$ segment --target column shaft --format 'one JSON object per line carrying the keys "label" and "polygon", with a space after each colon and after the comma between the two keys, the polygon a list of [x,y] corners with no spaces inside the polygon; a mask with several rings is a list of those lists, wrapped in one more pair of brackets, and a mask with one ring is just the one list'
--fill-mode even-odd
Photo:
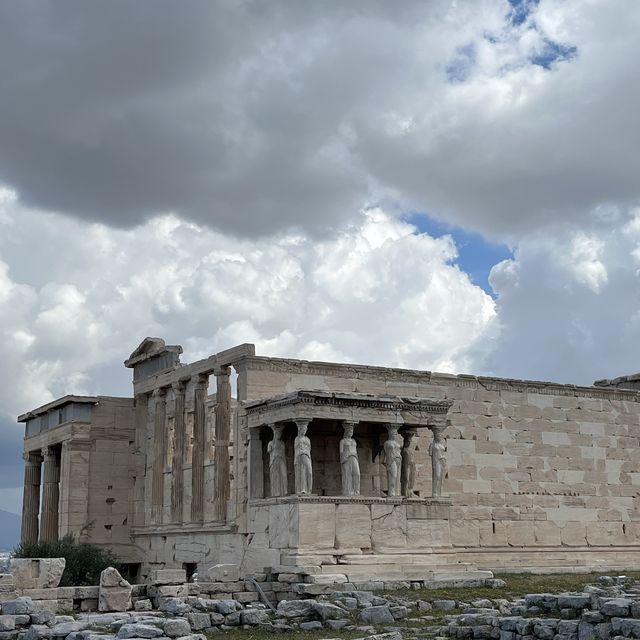
{"label": "column shaft", "polygon": [[43,451],[44,462],[42,508],[42,512],[40,534],[40,541],[54,541],[58,539],[59,510],[59,495],[60,465],[58,457],[54,449],[48,448]]}
{"label": "column shaft", "polygon": [[231,398],[230,371],[227,366],[222,372],[216,374],[217,389],[216,394],[215,417],[215,515],[216,521],[225,521],[227,516],[227,505],[230,495],[230,470],[229,449],[231,430]]}
{"label": "column shaft", "polygon": [[39,521],[38,521],[40,502],[41,460],[39,455],[29,454],[24,454],[25,466],[25,470],[23,500],[21,538],[21,544],[30,544],[37,543],[39,531]]}
{"label": "column shaft", "polygon": [[174,394],[174,440],[172,464],[171,518],[173,523],[181,522],[183,518],[183,492],[184,488],[183,469],[183,459],[185,428],[185,418],[184,414],[185,404],[185,385],[180,383],[173,386]]}
{"label": "column shaft", "polygon": [[156,523],[162,523],[162,516],[164,497],[164,470],[167,446],[166,435],[166,389],[158,389],[154,391],[155,403],[153,464],[152,473],[152,494],[151,498],[152,514],[152,521]]}
{"label": "column shaft", "polygon": [[204,460],[206,417],[205,406],[208,382],[208,376],[200,375],[194,390],[194,417],[192,463],[192,484],[191,521],[202,521],[204,516]]}

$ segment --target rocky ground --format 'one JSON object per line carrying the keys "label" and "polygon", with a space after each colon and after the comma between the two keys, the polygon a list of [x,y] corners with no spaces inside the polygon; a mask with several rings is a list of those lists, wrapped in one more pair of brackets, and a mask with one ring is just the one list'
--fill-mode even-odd
{"label": "rocky ground", "polygon": [[47,611],[37,611],[33,601],[24,597],[2,603],[0,618],[0,640],[116,640],[153,639],[205,640],[207,636],[227,632],[229,636],[258,638],[270,633],[290,633],[291,637],[328,638],[350,638],[363,637],[390,640],[424,640],[434,638],[517,640],[619,640],[623,638],[640,638],[640,582],[601,577],[597,584],[585,586],[581,591],[561,593],[537,593],[513,598],[469,597],[446,598],[408,592],[378,593],[363,591],[341,591],[312,599],[281,601],[275,609],[259,603],[243,604],[235,600],[215,600],[196,597],[163,598],[158,609],[153,609],[152,600],[138,600],[133,611],[109,613],[79,613],[72,615],[56,615]]}

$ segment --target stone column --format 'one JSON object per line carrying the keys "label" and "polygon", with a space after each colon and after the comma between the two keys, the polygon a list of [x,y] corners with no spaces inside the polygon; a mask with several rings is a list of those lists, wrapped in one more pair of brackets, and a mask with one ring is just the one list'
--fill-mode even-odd
{"label": "stone column", "polygon": [[252,498],[262,498],[266,497],[264,487],[264,467],[262,441],[259,428],[253,428],[249,430],[249,453],[248,457],[250,490],[249,495]]}
{"label": "stone column", "polygon": [[194,416],[192,462],[192,481],[191,514],[191,521],[202,521],[204,517],[204,465],[206,438],[206,415],[205,406],[208,384],[208,374],[199,374],[196,379],[194,390]]}
{"label": "stone column", "polygon": [[174,396],[174,438],[172,464],[171,509],[171,520],[175,523],[181,522],[183,518],[183,491],[184,489],[183,464],[185,426],[185,418],[184,414],[185,404],[185,381],[180,381],[172,385]]}
{"label": "stone column", "polygon": [[42,511],[40,533],[40,541],[56,541],[58,537],[59,511],[59,493],[60,465],[58,456],[56,452],[53,448],[47,447],[42,450],[42,455],[44,460],[43,481]]}
{"label": "stone column", "polygon": [[133,490],[133,498],[131,506],[132,523],[136,526],[141,526],[145,524],[145,473],[146,457],[147,435],[147,423],[149,398],[147,394],[139,394],[135,396],[135,412],[134,416],[135,424],[135,447],[132,460],[134,485]]}
{"label": "stone column", "polygon": [[167,441],[166,440],[166,388],[158,388],[153,391],[154,405],[155,410],[154,419],[154,431],[153,454],[151,509],[152,522],[157,523],[162,523],[162,518],[164,495],[164,468],[166,456]]}
{"label": "stone column", "polygon": [[214,457],[215,469],[215,500],[214,505],[216,521],[226,521],[227,513],[227,505],[230,495],[230,468],[229,451],[231,428],[231,400],[230,367],[225,367],[220,371],[216,373],[216,382],[217,386],[215,412],[215,453]]}
{"label": "stone column", "polygon": [[23,457],[25,464],[24,484],[22,517],[21,538],[21,544],[30,544],[38,542],[39,524],[40,493],[41,471],[41,458],[39,453],[25,453]]}

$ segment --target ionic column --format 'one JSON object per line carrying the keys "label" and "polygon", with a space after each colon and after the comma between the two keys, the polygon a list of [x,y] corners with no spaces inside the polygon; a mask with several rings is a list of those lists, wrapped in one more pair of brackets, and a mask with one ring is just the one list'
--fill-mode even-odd
{"label": "ionic column", "polygon": [[174,440],[172,466],[171,507],[171,518],[172,522],[181,522],[183,517],[183,457],[184,447],[185,425],[184,409],[185,407],[185,381],[180,381],[172,385],[174,396]]}
{"label": "ionic column", "polygon": [[134,417],[135,435],[135,448],[133,456],[133,476],[134,480],[133,499],[131,505],[131,522],[136,526],[141,526],[145,524],[145,473],[146,457],[147,435],[147,425],[149,398],[147,394],[139,394],[135,396],[135,413]]}
{"label": "ionic column", "polygon": [[204,470],[206,423],[205,405],[208,385],[208,374],[201,374],[197,376],[194,392],[194,416],[192,462],[192,484],[191,521],[202,521],[204,516]]}
{"label": "ionic column", "polygon": [[59,513],[59,495],[60,465],[58,457],[54,449],[46,447],[42,451],[42,455],[44,460],[43,483],[42,510],[40,536],[40,541],[56,541],[58,537]]}
{"label": "ionic column", "polygon": [[166,436],[166,388],[158,388],[153,391],[154,405],[155,409],[154,420],[154,432],[153,455],[151,509],[152,521],[155,523],[162,523],[162,516],[164,497],[164,469],[167,445]]}
{"label": "ionic column", "polygon": [[231,400],[230,367],[225,367],[220,372],[216,372],[216,386],[215,425],[215,453],[214,457],[215,467],[215,483],[214,488],[215,494],[214,511],[216,521],[225,521],[227,516],[227,505],[230,495],[230,469],[229,450],[231,427]]}
{"label": "ionic column", "polygon": [[40,454],[26,453],[23,456],[25,464],[22,517],[21,538],[21,544],[30,544],[38,542],[39,524],[38,520],[40,503],[41,459]]}

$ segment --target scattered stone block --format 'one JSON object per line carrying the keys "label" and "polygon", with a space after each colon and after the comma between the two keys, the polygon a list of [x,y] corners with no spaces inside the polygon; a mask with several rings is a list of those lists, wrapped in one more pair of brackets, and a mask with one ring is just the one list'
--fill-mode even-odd
{"label": "scattered stone block", "polygon": [[9,615],[30,614],[34,612],[34,606],[31,598],[22,596],[12,600],[6,601],[2,603],[2,613]]}
{"label": "scattered stone block", "polygon": [[233,564],[217,564],[205,568],[202,572],[198,571],[198,577],[199,581],[212,582],[238,582],[240,578],[239,573],[239,565]]}
{"label": "scattered stone block", "polygon": [[150,572],[148,583],[154,585],[168,585],[183,584],[187,582],[186,575],[186,571],[182,569],[157,569]]}
{"label": "scattered stone block", "polygon": [[126,611],[132,607],[131,594],[132,590],[131,586],[119,573],[115,568],[109,567],[102,572],[100,577],[98,609],[103,612],[110,611]]}
{"label": "scattered stone block", "polygon": [[377,606],[371,606],[362,610],[360,614],[360,619],[364,622],[377,625],[380,624],[393,624],[394,619],[388,606],[384,605]]}
{"label": "scattered stone block", "polygon": [[133,623],[131,624],[125,624],[121,626],[116,636],[118,639],[139,638],[152,639],[163,635],[163,631],[155,626],[139,623]]}
{"label": "scattered stone block", "polygon": [[10,561],[10,572],[13,576],[14,582],[17,589],[31,589],[54,588],[58,586],[66,565],[66,560],[62,558],[12,558]]}
{"label": "scattered stone block", "polygon": [[12,631],[16,628],[16,623],[15,616],[9,615],[0,615],[0,631]]}
{"label": "scattered stone block", "polygon": [[164,634],[171,638],[176,638],[188,635],[191,633],[191,628],[187,619],[177,618],[176,619],[168,620],[164,625]]}

